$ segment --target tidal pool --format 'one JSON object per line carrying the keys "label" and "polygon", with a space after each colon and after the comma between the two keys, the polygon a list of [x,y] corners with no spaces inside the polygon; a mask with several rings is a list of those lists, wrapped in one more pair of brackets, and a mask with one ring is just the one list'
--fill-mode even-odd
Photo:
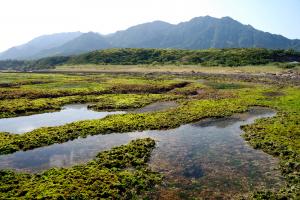
{"label": "tidal pool", "polygon": [[61,107],[63,108],[60,111],[47,113],[37,114],[27,116],[23,116],[10,118],[6,118],[0,119],[0,132],[7,132],[14,133],[18,134],[28,132],[41,127],[47,127],[63,125],[69,123],[76,121],[102,118],[108,115],[126,113],[121,111],[113,112],[98,112],[91,110],[87,109],[87,104],[72,104]]}
{"label": "tidal pool", "polygon": [[183,125],[178,128],[169,130],[135,132],[129,133],[117,133],[105,135],[100,135],[77,139],[72,141],[61,144],[57,144],[24,152],[20,151],[9,155],[0,156],[0,169],[8,168],[20,171],[37,172],[53,167],[65,167],[86,162],[94,158],[98,152],[109,149],[115,146],[125,144],[134,139],[139,138],[151,137],[157,141],[157,145],[152,154],[149,164],[150,168],[161,173],[165,176],[164,183],[158,188],[154,198],[163,199],[188,199],[194,196],[201,197],[208,197],[208,199],[232,199],[234,196],[247,193],[256,189],[276,189],[284,183],[279,170],[275,168],[278,166],[278,160],[267,154],[259,150],[254,149],[246,143],[240,135],[242,131],[239,126],[247,124],[253,123],[255,119],[274,116],[276,113],[268,109],[259,108],[255,108],[246,113],[233,115],[232,117],[215,119],[207,119],[193,124]]}

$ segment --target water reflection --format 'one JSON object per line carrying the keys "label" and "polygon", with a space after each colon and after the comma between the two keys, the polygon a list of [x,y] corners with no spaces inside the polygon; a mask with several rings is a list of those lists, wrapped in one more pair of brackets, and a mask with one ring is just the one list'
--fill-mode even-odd
{"label": "water reflection", "polygon": [[19,152],[9,155],[0,156],[0,168],[12,168],[18,170],[35,172],[54,167],[61,167],[74,165],[80,163],[86,162],[91,159],[100,151],[109,149],[112,147],[127,143],[132,140],[138,138],[151,137],[157,141],[157,145],[152,154],[149,165],[153,170],[161,172],[165,175],[165,183],[157,194],[159,199],[163,199],[164,195],[171,199],[198,196],[210,196],[215,198],[219,197],[230,198],[238,194],[247,192],[257,188],[276,188],[283,183],[282,178],[279,171],[274,169],[278,165],[278,161],[271,156],[261,151],[252,148],[239,136],[242,132],[239,126],[251,123],[258,118],[273,116],[275,113],[269,110],[263,109],[255,109],[245,114],[240,114],[227,118],[205,120],[194,124],[184,125],[172,130],[148,131],[119,134],[99,135],[78,139],[62,144],[57,144],[25,152]]}
{"label": "water reflection", "polygon": [[80,120],[97,119],[102,118],[108,115],[113,114],[120,114],[126,112],[98,112],[87,109],[87,104],[73,104],[71,105],[67,105],[62,108],[62,110],[55,112],[39,114],[10,118],[6,118],[0,119],[0,132],[5,132],[16,133],[18,134],[28,132],[41,127],[47,127],[63,125],[69,123]]}

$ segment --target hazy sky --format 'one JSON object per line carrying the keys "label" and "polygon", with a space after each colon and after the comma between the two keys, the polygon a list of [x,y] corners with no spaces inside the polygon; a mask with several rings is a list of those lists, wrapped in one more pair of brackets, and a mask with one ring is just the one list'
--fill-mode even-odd
{"label": "hazy sky", "polygon": [[256,28],[273,33],[280,34],[290,38],[300,38],[300,0],[0,0],[0,52],[10,47],[26,42],[39,35],[61,32],[80,31],[84,32],[93,31],[105,34],[126,28],[133,25],[156,20],[162,20],[172,23],[176,23],[189,20],[194,17],[208,15],[215,17],[229,16],[245,24],[250,24]]}

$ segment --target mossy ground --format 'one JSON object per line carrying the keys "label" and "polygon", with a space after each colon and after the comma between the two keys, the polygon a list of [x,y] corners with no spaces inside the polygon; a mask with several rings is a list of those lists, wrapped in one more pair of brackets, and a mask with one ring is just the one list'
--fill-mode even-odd
{"label": "mossy ground", "polygon": [[168,101],[177,100],[183,98],[183,96],[175,95],[150,94],[142,94],[144,95],[136,94],[121,94],[117,95],[103,95],[98,98],[96,103],[89,106],[88,107],[94,110],[112,110],[129,109],[140,108],[157,101]]}
{"label": "mossy ground", "polygon": [[[60,143],[80,137],[99,134],[108,134],[114,132],[126,132],[138,130],[161,129],[175,128],[183,124],[190,123],[208,117],[220,117],[232,115],[233,113],[246,111],[250,106],[266,106],[275,108],[278,112],[276,117],[258,120],[252,125],[244,126],[244,137],[253,147],[261,149],[268,153],[280,158],[282,172],[288,183],[287,187],[275,194],[262,191],[254,194],[252,198],[263,199],[278,199],[282,198],[295,199],[299,198],[300,176],[300,124],[300,91],[299,87],[280,82],[267,79],[260,77],[258,82],[255,78],[243,81],[240,76],[230,81],[228,77],[219,78],[197,75],[192,76],[168,75],[158,76],[146,75],[110,75],[106,74],[92,75],[76,75],[0,74],[11,84],[14,76],[25,78],[13,87],[2,86],[0,95],[1,101],[0,107],[1,111],[0,117],[6,117],[15,116],[48,110],[56,110],[65,104],[77,102],[96,102],[94,109],[112,109],[140,107],[153,102],[177,99],[179,106],[165,111],[149,113],[131,113],[119,115],[112,115],[100,120],[92,120],[77,122],[57,127],[42,128],[20,135],[16,135],[5,133],[0,133],[0,154],[6,154],[21,150],[27,150],[56,143]],[[9,175],[8,181],[19,180],[14,176]],[[209,81],[205,83],[196,81],[203,78]],[[29,175],[16,175],[21,177]],[[279,95],[269,95],[275,93]]]}
{"label": "mossy ground", "polygon": [[157,173],[151,171],[147,168],[146,164],[155,145],[154,140],[147,138],[133,141],[128,144],[105,151],[98,154],[95,159],[86,164],[74,166],[70,168],[54,168],[46,171],[40,174],[30,174],[18,173],[11,171],[0,171],[0,198],[3,199],[140,199],[144,192],[148,191],[161,181],[161,176]]}
{"label": "mossy ground", "polygon": [[261,102],[263,105],[275,108],[278,112],[276,117],[258,120],[254,124],[243,127],[245,139],[255,148],[261,149],[268,153],[280,158],[280,167],[283,174],[288,182],[288,187],[276,194],[265,192],[257,192],[254,197],[259,199],[263,199],[269,196],[274,199],[282,199],[286,198],[291,199],[300,199],[300,93],[299,88],[287,88],[281,90],[284,94],[281,96],[276,96],[267,101]]}

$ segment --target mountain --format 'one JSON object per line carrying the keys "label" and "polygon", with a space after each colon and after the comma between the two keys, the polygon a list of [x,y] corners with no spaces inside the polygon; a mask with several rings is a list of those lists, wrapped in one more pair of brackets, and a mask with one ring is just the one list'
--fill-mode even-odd
{"label": "mountain", "polygon": [[244,25],[237,21],[229,17],[224,17],[220,19],[207,16],[203,17],[197,17],[187,22],[180,23],[176,25],[172,25],[164,22],[155,22],[143,24],[130,28],[124,31],[117,32],[109,37],[112,45],[116,47],[133,47],[170,48],[193,49],[222,48],[259,48],[282,49],[294,48],[300,51],[300,40],[291,40],[279,35],[272,34],[254,29],[251,25]]}
{"label": "mountain", "polygon": [[9,59],[25,59],[34,58],[37,54],[43,50],[57,47],[78,37],[83,33],[79,32],[69,32],[67,33],[60,33],[48,35],[44,35],[36,38],[32,40],[25,44],[19,46],[13,47],[5,51],[0,54],[0,60]]}
{"label": "mountain", "polygon": [[13,47],[0,55],[0,59],[26,59],[39,58],[51,56],[78,54],[100,49],[115,48],[167,48],[190,49],[225,48],[257,48],[280,49],[290,49],[300,50],[300,40],[291,40],[285,37],[258,30],[249,25],[245,25],[229,17],[217,18],[207,16],[194,18],[189,21],[176,24],[171,24],[161,21],[155,21],[134,26],[122,31],[107,35],[102,35],[91,32],[83,34],[79,32],[73,33],[66,33],[42,36],[31,41],[24,45]]}
{"label": "mountain", "polygon": [[120,48],[124,48],[128,47],[133,48],[160,48],[165,47],[163,44],[163,40],[167,37],[169,32],[175,26],[173,25],[165,22],[159,21],[153,21],[155,22],[146,23],[139,25],[131,27],[128,29],[124,31],[119,31],[115,33],[108,36],[107,38],[110,42],[112,46]]}
{"label": "mountain", "polygon": [[63,56],[70,55],[74,55],[82,53],[101,49],[110,48],[111,46],[109,42],[101,35],[97,33],[92,32],[88,32],[88,33],[81,34],[80,36],[74,39],[69,41],[62,45],[57,47],[44,50],[35,55],[35,56],[40,58],[43,57],[61,55],[65,55]]}

